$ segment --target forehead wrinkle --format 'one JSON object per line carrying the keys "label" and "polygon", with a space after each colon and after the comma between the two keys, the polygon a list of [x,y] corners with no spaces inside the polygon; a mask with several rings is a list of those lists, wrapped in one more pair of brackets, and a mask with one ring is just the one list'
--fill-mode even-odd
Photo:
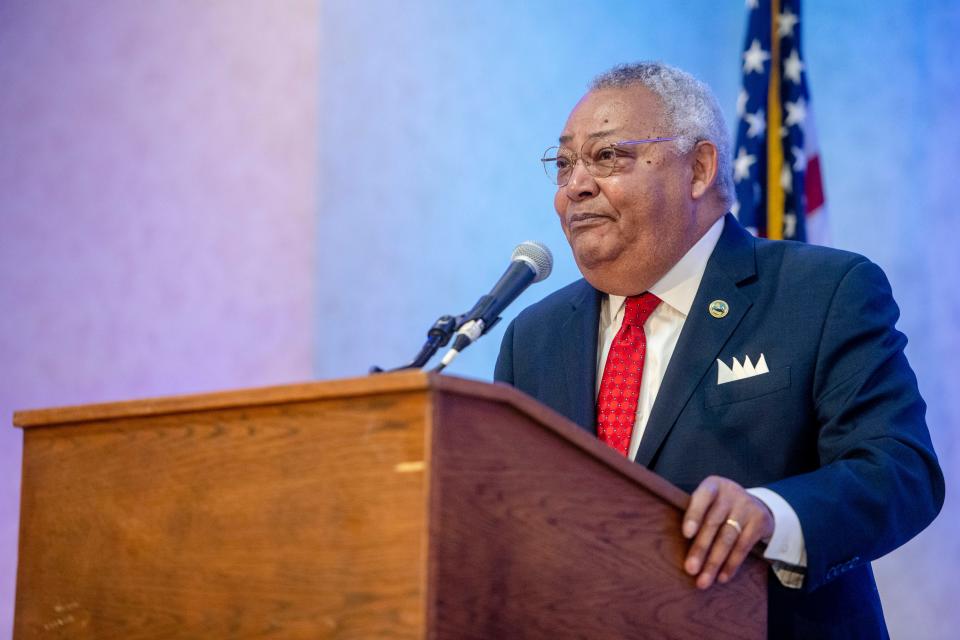
{"label": "forehead wrinkle", "polygon": [[[592,133],[587,136],[587,140],[602,138],[619,131],[622,128],[617,128],[599,131]],[[574,136],[570,135],[562,135],[559,139],[560,144],[565,144],[572,141]]]}

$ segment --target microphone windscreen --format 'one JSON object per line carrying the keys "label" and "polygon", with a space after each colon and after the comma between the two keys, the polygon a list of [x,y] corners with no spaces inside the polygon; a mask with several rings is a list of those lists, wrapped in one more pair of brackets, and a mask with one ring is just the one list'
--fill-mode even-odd
{"label": "microphone windscreen", "polygon": [[534,271],[535,275],[533,282],[539,282],[547,278],[552,271],[553,261],[552,253],[544,244],[534,241],[524,241],[515,248],[511,257],[511,261],[522,260],[531,266]]}

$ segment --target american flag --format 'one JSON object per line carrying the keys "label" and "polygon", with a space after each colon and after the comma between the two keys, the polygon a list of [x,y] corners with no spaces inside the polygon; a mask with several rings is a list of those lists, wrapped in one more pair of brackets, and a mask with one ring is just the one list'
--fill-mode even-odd
{"label": "american flag", "polygon": [[743,85],[737,103],[738,125],[734,164],[734,174],[737,200],[732,210],[743,225],[756,235],[772,238],[827,243],[826,212],[820,160],[801,47],[800,0],[747,0],[748,26],[742,58]]}

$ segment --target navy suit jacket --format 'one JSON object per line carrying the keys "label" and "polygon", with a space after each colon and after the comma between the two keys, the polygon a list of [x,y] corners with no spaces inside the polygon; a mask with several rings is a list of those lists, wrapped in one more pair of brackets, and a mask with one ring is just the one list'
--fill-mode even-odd
{"label": "navy suit jacket", "polygon": [[[689,493],[709,474],[730,478],[746,487],[765,486],[785,498],[798,515],[804,535],[808,561],[803,590],[790,590],[770,576],[769,624],[771,638],[887,637],[883,614],[869,562],[903,544],[930,523],[943,504],[944,483],[925,422],[925,405],[903,351],[907,339],[894,326],[899,314],[883,271],[860,255],[811,245],[755,239],[728,213],[723,232],[712,255],[660,387],[635,460]],[[513,385],[595,434],[595,399],[600,293],[581,279],[524,310],[506,329],[494,378]],[[718,359],[729,365],[748,356],[754,364],[763,353],[770,373],[718,385]],[[707,310],[713,300],[726,300],[730,312],[716,319]]]}

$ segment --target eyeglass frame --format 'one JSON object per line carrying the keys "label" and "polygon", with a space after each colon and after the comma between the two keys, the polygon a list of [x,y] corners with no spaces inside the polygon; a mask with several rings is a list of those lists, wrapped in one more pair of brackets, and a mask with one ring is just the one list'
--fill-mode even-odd
{"label": "eyeglass frame", "polygon": [[[560,147],[555,145],[547,148],[541,158],[541,162],[548,179],[559,188],[566,186],[569,182],[569,178],[561,184],[559,180],[559,170],[555,180],[551,175],[548,166],[549,162],[556,162],[561,156],[559,155]],[[578,162],[582,160],[585,168],[590,175],[599,178],[609,177],[616,170],[616,158],[608,174],[602,175],[595,173],[591,167],[597,163],[590,161],[585,161],[582,153],[583,149],[591,141],[587,140],[582,146],[579,153],[573,153],[570,171],[572,176],[573,170]],[[624,140],[612,143],[599,148],[598,152],[608,148],[614,149],[618,146],[670,141],[677,140],[680,136],[660,137],[646,139]],[[546,156],[553,148],[557,152],[554,157]]]}

